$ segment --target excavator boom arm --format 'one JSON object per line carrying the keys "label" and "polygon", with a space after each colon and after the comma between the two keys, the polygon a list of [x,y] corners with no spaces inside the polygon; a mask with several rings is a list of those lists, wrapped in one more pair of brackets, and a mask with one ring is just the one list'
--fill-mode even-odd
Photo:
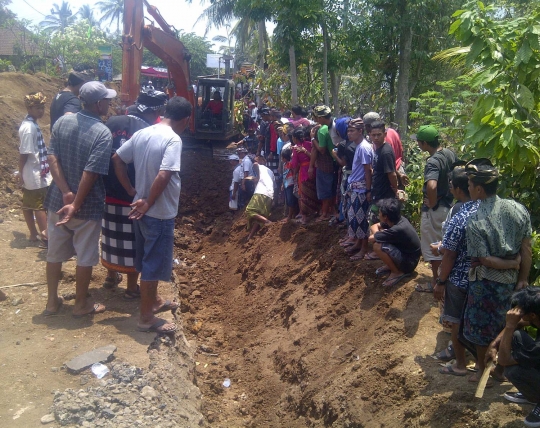
{"label": "excavator boom arm", "polygon": [[[122,36],[123,59],[121,99],[124,104],[129,105],[134,103],[139,93],[139,76],[142,63],[142,47],[146,48],[166,64],[177,94],[185,98],[195,107],[194,91],[191,85],[189,63],[191,56],[182,43],[176,37],[168,25],[154,7],[152,12],[161,18],[157,21],[166,28],[162,29],[150,25],[144,26],[144,17],[143,0],[124,0],[124,32]],[[193,112],[190,122],[190,129],[194,133],[195,125]]]}

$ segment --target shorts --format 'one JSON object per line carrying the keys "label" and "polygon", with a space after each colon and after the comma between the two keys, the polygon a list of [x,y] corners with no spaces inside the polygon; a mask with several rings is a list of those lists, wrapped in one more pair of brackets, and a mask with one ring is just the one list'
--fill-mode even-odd
{"label": "shorts", "polygon": [[403,252],[394,245],[386,243],[382,243],[382,250],[389,255],[392,260],[400,271],[406,274],[413,272],[417,266],[419,261],[420,255],[407,254]]}
{"label": "shorts", "polygon": [[146,281],[171,281],[172,272],[175,218],[163,220],[144,215],[141,219],[133,222],[134,227],[136,244],[135,265],[138,272],[141,272],[141,280]]}
{"label": "shorts", "polygon": [[43,205],[48,189],[48,187],[42,187],[44,188],[30,190],[23,188],[22,190],[23,194],[22,203],[22,210],[33,210],[40,211],[45,209]]}
{"label": "shorts", "polygon": [[467,293],[466,289],[459,287],[448,281],[446,286],[444,304],[444,310],[442,316],[442,320],[455,324],[460,324],[462,315],[465,303],[467,297]]}
{"label": "shorts", "polygon": [[77,266],[85,267],[96,266],[99,262],[99,239],[101,231],[101,225],[100,221],[73,218],[66,224],[59,226],[54,225],[60,220],[59,215],[53,212],[48,212],[47,219],[48,243],[47,262],[54,263],[60,263],[66,261],[76,254],[77,258]]}
{"label": "shorts", "polygon": [[298,199],[294,194],[294,185],[288,186],[290,187],[285,188],[285,196],[287,207],[298,208],[299,204]]}
{"label": "shorts", "polygon": [[438,261],[442,260],[442,256],[436,256],[431,252],[430,243],[439,242],[442,240],[442,223],[445,221],[449,211],[449,208],[440,205],[437,210],[434,211],[430,209],[421,213],[421,224],[420,228],[421,236],[421,245],[422,255],[425,261]]}
{"label": "shorts", "polygon": [[316,171],[316,180],[317,198],[320,200],[325,200],[333,198],[335,195],[334,176],[334,172],[328,173],[323,172],[318,168]]}

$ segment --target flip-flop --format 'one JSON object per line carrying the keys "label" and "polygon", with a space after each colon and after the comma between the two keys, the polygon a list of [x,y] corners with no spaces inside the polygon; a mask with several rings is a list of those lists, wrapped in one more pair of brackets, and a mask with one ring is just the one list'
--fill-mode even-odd
{"label": "flip-flop", "polygon": [[456,372],[451,365],[447,365],[447,366],[442,367],[437,371],[441,374],[450,375],[461,377],[465,376],[469,373],[466,371],[462,373]]}
{"label": "flip-flop", "polygon": [[[137,326],[137,330],[143,332],[154,332],[160,334],[169,334],[174,333],[177,331],[177,327],[175,323],[170,323],[167,321],[163,319],[159,319],[155,323],[147,327],[139,325]],[[173,328],[169,329],[163,329],[162,327],[166,325],[170,325],[174,326]]]}
{"label": "flip-flop", "polygon": [[411,274],[403,274],[403,275],[393,278],[386,279],[382,284],[382,286],[386,288],[391,287],[395,285],[405,278],[411,276]]}
{"label": "flip-flop", "polygon": [[363,260],[363,256],[360,255],[361,251],[361,250],[355,254],[350,257],[349,256],[350,261],[356,261]]}
{"label": "flip-flop", "polygon": [[59,301],[58,309],[55,311],[50,311],[46,309],[42,312],[42,315],[46,317],[50,317],[57,316],[59,315],[61,310],[63,306],[63,299],[61,298],[59,298],[60,302]]}
{"label": "flip-flop", "polygon": [[371,253],[369,253],[364,256],[364,260],[380,260],[380,258],[376,256],[371,255]]}
{"label": "flip-flop", "polygon": [[169,301],[171,300],[166,300],[162,306],[153,312],[155,314],[170,311],[174,312],[175,311],[179,308],[179,304],[175,302]]}
{"label": "flip-flop", "polygon": [[429,282],[427,283],[422,284],[418,284],[415,286],[415,290],[418,292],[433,293],[433,287],[431,283]]}
{"label": "flip-flop", "polygon": [[123,279],[123,275],[117,272],[116,273],[116,278],[106,277],[106,278],[102,286],[103,288],[108,289],[112,289],[118,285]]}
{"label": "flip-flop", "polygon": [[126,290],[124,294],[123,299],[127,301],[131,301],[136,300],[141,298],[140,288],[141,287],[137,286],[137,290],[134,291],[130,290]]}
{"label": "flip-flop", "polygon": [[339,244],[339,245],[344,248],[349,247],[355,244],[355,242],[353,241],[345,241]]}
{"label": "flip-flop", "polygon": [[390,273],[391,272],[390,267],[389,269],[386,265],[381,267],[380,267],[376,269],[375,274],[378,276],[382,276]]}
{"label": "flip-flop", "polygon": [[331,220],[330,219],[330,217],[320,217],[314,220],[315,223],[321,223],[327,221]]}
{"label": "flip-flop", "polygon": [[92,310],[90,312],[83,314],[72,314],[72,318],[78,319],[86,317],[86,316],[98,314],[102,313],[106,311],[106,307],[103,305],[99,303],[95,303]]}
{"label": "flip-flop", "polygon": [[449,346],[438,353],[434,355],[438,360],[448,362],[454,359],[455,359],[455,353],[453,347],[453,345],[449,345]]}
{"label": "flip-flop", "polygon": [[362,250],[361,249],[361,246],[360,248],[358,247],[354,248],[354,244],[353,246],[346,247],[344,248],[346,253],[351,254],[355,254]]}

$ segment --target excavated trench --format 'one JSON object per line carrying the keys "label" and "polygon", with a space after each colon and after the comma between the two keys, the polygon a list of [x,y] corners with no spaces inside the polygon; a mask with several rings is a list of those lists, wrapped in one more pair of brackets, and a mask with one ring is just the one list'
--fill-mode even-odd
{"label": "excavated trench", "polygon": [[[186,337],[196,347],[193,377],[202,394],[202,412],[209,427],[298,427],[461,426],[492,427],[504,420],[511,426],[516,420],[515,411],[502,403],[500,390],[487,391],[485,400],[473,401],[475,386],[464,379],[438,375],[438,363],[428,356],[445,345],[448,340],[437,321],[438,310],[431,296],[413,291],[415,283],[430,274],[423,264],[410,281],[386,290],[374,273],[380,262],[351,262],[337,243],[340,231],[323,224],[300,227],[295,224],[279,223],[283,210],[276,208],[271,218],[277,222],[262,230],[250,243],[244,243],[247,234],[245,217],[228,211],[228,188],[232,174],[228,163],[203,151],[186,150],[183,155],[182,194],[176,230],[176,281],[181,301],[181,317]],[[224,387],[224,380],[230,380],[230,386]]]}

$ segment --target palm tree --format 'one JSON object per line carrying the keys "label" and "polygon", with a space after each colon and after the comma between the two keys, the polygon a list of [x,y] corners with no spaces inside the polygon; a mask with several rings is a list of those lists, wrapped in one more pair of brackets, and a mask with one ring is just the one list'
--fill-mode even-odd
{"label": "palm tree", "polygon": [[96,27],[98,26],[98,22],[95,16],[94,16],[92,7],[87,4],[80,7],[76,15],[78,15],[80,19],[87,19],[91,27]]}
{"label": "palm tree", "polygon": [[51,14],[46,16],[44,20],[40,22],[40,26],[46,30],[52,33],[59,31],[63,33],[66,27],[70,25],[74,21],[74,17],[72,12],[71,7],[67,1],[63,1],[60,7],[56,2],[51,10]]}
{"label": "palm tree", "polygon": [[123,16],[124,10],[124,0],[104,0],[95,4],[100,8],[100,10],[103,14],[99,22],[101,23],[108,20],[112,24],[116,19],[117,27],[117,33],[119,33],[120,22]]}
{"label": "palm tree", "polygon": [[266,30],[265,20],[270,18],[270,13],[265,2],[261,2],[251,1],[246,4],[239,5],[238,0],[216,0],[207,7],[199,17],[196,22],[206,19],[207,23],[206,32],[213,26],[218,27],[227,24],[235,18],[239,20],[231,32],[233,35],[237,36],[237,43],[242,48],[238,51],[242,51],[246,43],[248,34],[253,34],[253,29],[257,28],[259,55],[258,53],[259,67],[263,68],[265,61],[266,53],[268,46],[268,36]]}

